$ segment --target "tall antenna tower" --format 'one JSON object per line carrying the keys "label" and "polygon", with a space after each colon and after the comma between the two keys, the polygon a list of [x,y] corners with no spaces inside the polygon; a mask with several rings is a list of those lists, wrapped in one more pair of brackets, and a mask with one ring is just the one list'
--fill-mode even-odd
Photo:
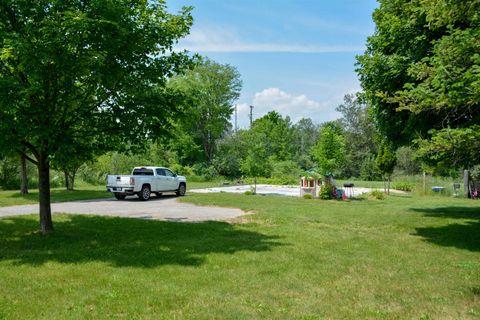
{"label": "tall antenna tower", "polygon": [[235,128],[235,133],[237,133],[237,127],[238,129],[237,124],[237,104],[235,104],[235,123],[234,130]]}
{"label": "tall antenna tower", "polygon": [[250,105],[250,116],[249,114],[250,122],[250,128],[252,127],[253,119],[253,110],[254,106]]}

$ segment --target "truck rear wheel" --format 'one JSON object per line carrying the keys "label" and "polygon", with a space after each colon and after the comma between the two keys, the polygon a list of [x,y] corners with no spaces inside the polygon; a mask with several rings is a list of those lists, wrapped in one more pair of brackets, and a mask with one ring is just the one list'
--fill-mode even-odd
{"label": "truck rear wheel", "polygon": [[138,193],[139,198],[143,201],[146,201],[150,199],[151,191],[149,186],[148,185],[144,185],[141,190],[139,194]]}
{"label": "truck rear wheel", "polygon": [[115,198],[118,200],[123,200],[127,197],[126,196],[125,194],[115,193],[114,194]]}

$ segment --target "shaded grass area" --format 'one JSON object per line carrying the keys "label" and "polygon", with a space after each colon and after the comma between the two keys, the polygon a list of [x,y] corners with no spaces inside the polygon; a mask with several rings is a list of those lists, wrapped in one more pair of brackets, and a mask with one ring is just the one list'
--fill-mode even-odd
{"label": "shaded grass area", "polygon": [[441,319],[477,319],[480,315],[480,202],[445,198],[398,197],[394,195],[383,201],[364,200],[345,202],[312,200],[272,196],[250,196],[221,193],[215,194],[189,195],[180,200],[198,204],[236,207],[257,212],[237,220],[234,224],[215,222],[193,224],[117,218],[61,215],[54,215],[55,233],[45,237],[32,232],[37,228],[36,216],[0,218],[0,318],[97,319],[121,318],[150,319]]}
{"label": "shaded grass area", "polygon": [[[111,193],[106,192],[105,186],[90,186],[79,188],[73,191],[68,191],[63,188],[51,189],[51,202],[62,202],[80,200],[86,200],[112,197]],[[0,207],[17,205],[32,204],[38,203],[38,190],[29,190],[29,194],[24,196],[20,195],[19,191],[0,191]]]}

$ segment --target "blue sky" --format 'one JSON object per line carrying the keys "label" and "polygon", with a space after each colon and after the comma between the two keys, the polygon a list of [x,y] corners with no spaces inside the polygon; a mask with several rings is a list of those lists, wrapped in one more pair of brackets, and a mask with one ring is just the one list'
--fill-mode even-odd
{"label": "blue sky", "polygon": [[364,52],[366,38],[374,32],[374,26],[371,15],[377,4],[375,0],[226,0],[168,0],[169,10],[175,11],[185,5],[193,6],[194,25],[189,36],[179,43],[179,47],[207,56],[221,63],[235,66],[242,75],[243,89],[240,98],[237,102],[239,127],[246,127],[248,123],[248,105],[254,105],[254,118],[260,117],[269,111],[276,110],[284,116],[289,115],[294,123],[303,117],[310,117],[317,123],[335,119],[339,116],[335,111],[336,106],[342,102],[344,94],[358,91],[360,87],[355,70],[355,56]]}

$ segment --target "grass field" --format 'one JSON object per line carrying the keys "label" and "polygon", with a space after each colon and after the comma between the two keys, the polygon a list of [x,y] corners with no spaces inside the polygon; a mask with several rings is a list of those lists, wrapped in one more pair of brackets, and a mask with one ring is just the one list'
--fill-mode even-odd
{"label": "grass field", "polygon": [[[113,197],[111,193],[107,192],[105,186],[100,186],[82,185],[81,187],[77,188],[73,191],[66,191],[65,188],[55,188],[51,190],[51,202],[62,202],[80,200],[107,198],[111,198]],[[38,189],[30,189],[28,195],[24,196],[20,195],[19,191],[0,191],[0,207],[17,205],[32,204],[38,203]],[[190,189],[198,188],[217,187],[222,184],[219,182],[189,182],[188,187]]]}
{"label": "grass field", "polygon": [[478,319],[480,315],[480,202],[438,197],[391,197],[382,201],[357,201],[345,202],[310,200],[286,197],[224,194],[204,194],[185,197],[181,200],[199,204],[235,207],[257,212],[233,223],[213,222],[192,224],[116,218],[60,215],[54,215],[55,234],[43,237],[34,232],[38,224],[36,215],[0,219],[0,319],[310,319]]}
{"label": "grass field", "polygon": [[[51,189],[51,202],[59,202],[105,198],[112,197],[112,195],[105,191],[105,186],[90,186],[79,188],[73,191],[67,191],[63,188]],[[38,203],[38,190],[34,189],[30,189],[28,195],[24,196],[20,195],[19,191],[0,191],[0,207],[27,204],[34,204]]]}

